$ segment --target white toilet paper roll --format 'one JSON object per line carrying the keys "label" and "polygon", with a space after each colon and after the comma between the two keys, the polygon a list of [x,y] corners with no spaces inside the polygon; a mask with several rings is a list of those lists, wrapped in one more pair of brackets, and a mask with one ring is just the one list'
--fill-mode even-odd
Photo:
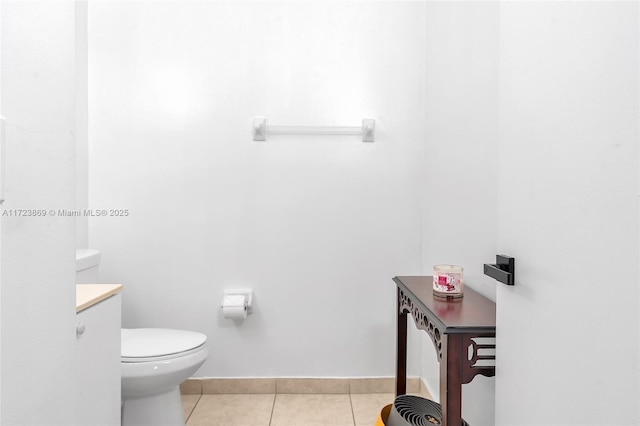
{"label": "white toilet paper roll", "polygon": [[222,306],[223,314],[224,319],[241,320],[246,319],[247,314],[246,301],[246,297],[239,295],[228,295],[224,297]]}
{"label": "white toilet paper roll", "polygon": [[244,307],[230,306],[223,306],[223,316],[225,319],[238,320],[242,320],[246,319],[247,313],[246,309]]}

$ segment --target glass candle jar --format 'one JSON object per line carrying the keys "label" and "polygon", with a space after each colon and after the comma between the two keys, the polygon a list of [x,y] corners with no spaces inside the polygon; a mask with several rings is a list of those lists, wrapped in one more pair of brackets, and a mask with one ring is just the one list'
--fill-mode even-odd
{"label": "glass candle jar", "polygon": [[463,297],[463,267],[456,265],[442,264],[433,266],[433,292],[435,296],[446,298],[459,298]]}

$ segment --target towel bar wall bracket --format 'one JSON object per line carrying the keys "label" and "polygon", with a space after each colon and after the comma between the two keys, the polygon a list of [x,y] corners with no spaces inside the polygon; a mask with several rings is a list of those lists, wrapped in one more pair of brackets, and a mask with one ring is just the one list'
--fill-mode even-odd
{"label": "towel bar wall bracket", "polygon": [[484,264],[484,274],[493,278],[507,285],[515,285],[515,258],[502,255],[496,255],[496,264]]}
{"label": "towel bar wall bracket", "polygon": [[361,126],[294,126],[268,125],[266,117],[253,117],[252,128],[252,137],[253,141],[267,141],[267,134],[276,135],[355,135],[362,137],[362,142],[375,142],[375,119],[363,119]]}

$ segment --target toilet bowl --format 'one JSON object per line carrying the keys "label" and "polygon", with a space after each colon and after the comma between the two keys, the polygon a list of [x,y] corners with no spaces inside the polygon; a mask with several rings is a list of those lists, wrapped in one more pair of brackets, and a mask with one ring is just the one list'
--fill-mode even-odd
{"label": "toilet bowl", "polygon": [[[121,376],[122,426],[184,426],[182,405],[179,384],[191,376],[207,360],[206,335],[197,332],[180,330],[151,328],[121,329]],[[100,260],[100,252],[96,250],[84,249],[76,251],[76,283],[81,284],[99,283],[98,270]]]}
{"label": "toilet bowl", "polygon": [[122,426],[143,425],[184,425],[182,405],[179,384],[193,374],[207,359],[208,351],[205,347],[206,335],[190,331],[166,329],[142,328],[138,329],[122,329],[121,386],[123,403],[122,414]]}

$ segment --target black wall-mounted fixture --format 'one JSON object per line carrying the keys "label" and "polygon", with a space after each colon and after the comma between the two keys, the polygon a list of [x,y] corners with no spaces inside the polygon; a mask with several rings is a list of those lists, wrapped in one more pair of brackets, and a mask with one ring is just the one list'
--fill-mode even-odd
{"label": "black wall-mounted fixture", "polygon": [[507,285],[514,285],[515,281],[515,258],[502,255],[496,255],[496,264],[484,264],[484,274],[493,278]]}

